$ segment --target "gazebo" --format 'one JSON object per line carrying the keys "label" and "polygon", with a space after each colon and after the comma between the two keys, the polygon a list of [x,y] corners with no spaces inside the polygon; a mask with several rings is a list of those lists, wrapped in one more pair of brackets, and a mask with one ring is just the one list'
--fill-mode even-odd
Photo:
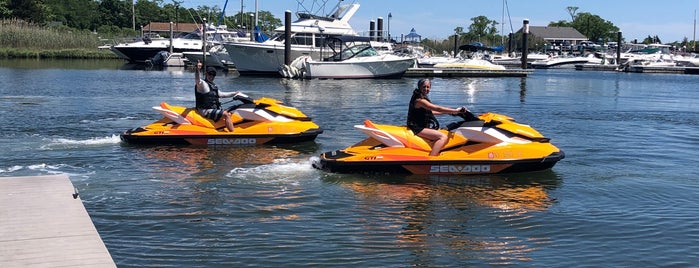
{"label": "gazebo", "polygon": [[421,35],[417,34],[416,30],[413,27],[408,35],[407,33],[407,35],[403,38],[405,38],[405,42],[416,43],[422,42],[421,41]]}

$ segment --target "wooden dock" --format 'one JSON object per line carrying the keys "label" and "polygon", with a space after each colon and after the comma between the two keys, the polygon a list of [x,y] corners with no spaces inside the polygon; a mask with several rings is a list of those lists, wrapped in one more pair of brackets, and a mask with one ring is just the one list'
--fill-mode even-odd
{"label": "wooden dock", "polygon": [[699,67],[675,66],[667,66],[663,67],[659,66],[655,66],[633,65],[620,67],[616,65],[606,65],[584,64],[578,64],[574,66],[576,70],[593,71],[615,71],[635,73],[655,73],[678,74],[699,74]]}
{"label": "wooden dock", "polygon": [[92,222],[78,195],[74,198],[75,190],[67,175],[51,175],[49,176],[15,177],[0,177],[0,267],[117,267]]}
{"label": "wooden dock", "polygon": [[533,69],[517,69],[495,70],[479,70],[460,68],[409,68],[403,76],[404,77],[525,77],[528,75],[533,73]]}

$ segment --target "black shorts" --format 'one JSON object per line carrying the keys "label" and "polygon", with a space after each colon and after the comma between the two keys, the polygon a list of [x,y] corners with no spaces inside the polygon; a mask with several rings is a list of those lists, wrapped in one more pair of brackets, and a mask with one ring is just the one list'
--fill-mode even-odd
{"label": "black shorts", "polygon": [[198,109],[198,112],[205,117],[210,119],[214,121],[215,122],[219,120],[223,115],[224,110],[222,109]]}

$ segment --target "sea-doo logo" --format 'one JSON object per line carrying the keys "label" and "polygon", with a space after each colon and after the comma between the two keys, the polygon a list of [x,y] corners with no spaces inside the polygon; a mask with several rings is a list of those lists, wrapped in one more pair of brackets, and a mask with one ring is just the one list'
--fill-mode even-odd
{"label": "sea-doo logo", "polygon": [[434,166],[430,166],[430,173],[490,173],[491,165],[436,165]]}
{"label": "sea-doo logo", "polygon": [[210,145],[249,145],[256,144],[257,142],[255,138],[238,138],[234,139],[214,138],[216,139],[211,138],[213,139],[208,139],[207,144]]}

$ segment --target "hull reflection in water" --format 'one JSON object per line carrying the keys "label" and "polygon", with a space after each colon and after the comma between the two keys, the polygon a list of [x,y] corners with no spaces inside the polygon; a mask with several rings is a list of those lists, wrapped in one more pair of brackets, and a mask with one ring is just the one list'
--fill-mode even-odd
{"label": "hull reflection in water", "polygon": [[260,165],[272,164],[278,162],[303,156],[316,150],[318,146],[314,141],[305,143],[271,146],[266,145],[241,147],[215,146],[206,147],[194,146],[170,146],[132,147],[142,156],[149,159],[148,163],[153,163],[153,159],[157,160],[157,168],[151,170],[157,171],[157,178],[183,180],[194,178],[200,182],[224,179],[232,169],[242,167],[252,167]]}
{"label": "hull reflection in water", "polygon": [[[515,174],[507,176],[443,176],[409,175],[404,177],[372,175],[370,176],[327,174],[323,180],[341,185],[354,192],[360,207],[372,219],[367,222],[383,222],[385,226],[392,226],[400,231],[395,235],[396,244],[411,251],[418,256],[423,255],[423,264],[417,256],[415,266],[435,264],[428,259],[447,256],[484,261],[491,264],[512,264],[531,260],[531,252],[539,249],[541,243],[546,243],[551,239],[541,235],[528,236],[526,230],[539,223],[529,221],[533,216],[548,209],[555,201],[548,192],[558,187],[562,181],[551,169],[546,171]],[[376,227],[366,226],[367,232],[374,232]],[[435,253],[434,248],[446,249]]]}

